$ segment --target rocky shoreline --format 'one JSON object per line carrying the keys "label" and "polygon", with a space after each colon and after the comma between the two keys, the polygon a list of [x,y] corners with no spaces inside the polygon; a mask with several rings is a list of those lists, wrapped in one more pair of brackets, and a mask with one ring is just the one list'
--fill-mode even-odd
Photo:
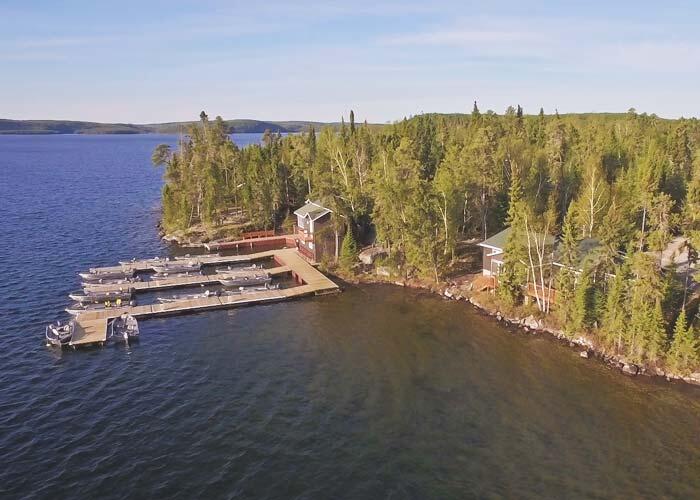
{"label": "rocky shoreline", "polygon": [[542,320],[531,314],[524,317],[510,316],[502,312],[499,307],[485,304],[471,289],[471,283],[458,284],[454,283],[446,284],[438,284],[434,282],[417,280],[391,280],[384,277],[368,274],[348,276],[341,273],[340,278],[355,284],[387,284],[424,290],[437,294],[448,300],[462,301],[471,304],[474,308],[498,321],[519,329],[528,334],[548,334],[558,341],[578,350],[580,357],[599,361],[628,376],[636,376],[641,375],[664,378],[667,382],[680,381],[695,385],[700,385],[700,372],[685,376],[664,371],[658,368],[628,362],[624,357],[608,353],[584,334],[578,335],[572,338],[566,335],[563,331],[548,325]]}

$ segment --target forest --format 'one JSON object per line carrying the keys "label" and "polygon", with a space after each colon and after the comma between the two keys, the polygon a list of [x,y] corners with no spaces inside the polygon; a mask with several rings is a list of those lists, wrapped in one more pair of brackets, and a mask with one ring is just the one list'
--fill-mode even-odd
{"label": "forest", "polygon": [[[678,374],[699,371],[698,343],[694,321],[697,310],[693,270],[662,267],[662,251],[675,240],[694,265],[700,240],[700,123],[695,119],[665,119],[631,110],[624,114],[526,115],[520,106],[510,107],[502,114],[480,111],[476,102],[471,113],[447,115],[424,114],[383,126],[356,123],[352,111],[346,124],[288,135],[266,132],[261,144],[239,149],[230,139],[226,123],[219,117],[212,121],[203,113],[174,151],[162,144],[153,153],[153,164],[164,167],[163,226],[168,232],[200,224],[216,226],[231,207],[243,210],[257,229],[276,227],[307,198],[317,199],[333,210],[335,223],[350,232],[358,242],[382,245],[389,253],[389,263],[408,275],[424,276],[439,281],[450,273],[464,241],[489,237],[505,227],[511,227],[495,296],[505,306],[523,304],[528,284],[534,288],[535,303],[541,314],[555,319],[570,336],[586,331],[603,347],[635,363],[666,368]],[[553,266],[554,253],[563,266]]]}

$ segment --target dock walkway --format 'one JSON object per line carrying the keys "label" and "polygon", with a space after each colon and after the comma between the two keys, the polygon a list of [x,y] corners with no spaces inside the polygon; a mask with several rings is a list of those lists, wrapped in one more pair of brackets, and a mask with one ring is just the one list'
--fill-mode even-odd
{"label": "dock walkway", "polygon": [[[75,346],[104,343],[107,339],[107,326],[109,321],[126,312],[140,319],[168,315],[191,313],[285,300],[305,296],[339,292],[339,287],[312,266],[293,249],[282,249],[243,256],[248,261],[272,257],[280,266],[267,272],[289,272],[301,284],[292,288],[254,291],[239,295],[218,297],[214,296],[196,299],[185,299],[165,304],[120,307],[82,313],[76,317],[76,327],[70,345]],[[175,279],[198,278],[211,278],[211,276],[196,276]],[[182,283],[169,286],[187,286],[192,283]],[[142,283],[132,283],[137,285]]]}

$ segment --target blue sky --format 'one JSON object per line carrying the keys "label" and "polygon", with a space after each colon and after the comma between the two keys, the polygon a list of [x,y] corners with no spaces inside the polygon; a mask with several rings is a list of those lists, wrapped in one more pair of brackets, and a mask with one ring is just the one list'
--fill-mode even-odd
{"label": "blue sky", "polygon": [[175,0],[165,1],[64,1],[0,0],[0,117],[23,119],[65,119],[141,123],[195,119],[201,110],[228,118],[337,120],[354,108],[357,118],[375,122],[391,121],[422,112],[469,112],[475,99],[482,108],[501,112],[510,104],[521,104],[527,112],[536,113],[542,105],[546,112],[625,111],[630,107],[667,117],[700,116],[700,2],[678,1],[667,7],[662,2],[595,0],[585,2],[505,1],[480,2],[426,1],[387,2],[358,0],[342,2],[308,0],[251,2]]}

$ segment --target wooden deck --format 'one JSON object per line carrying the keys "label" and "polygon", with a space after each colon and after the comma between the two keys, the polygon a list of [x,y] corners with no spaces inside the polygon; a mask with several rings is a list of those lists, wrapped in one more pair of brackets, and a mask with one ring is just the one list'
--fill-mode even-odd
{"label": "wooden deck", "polygon": [[[255,291],[244,293],[240,295],[219,297],[215,296],[196,299],[189,299],[163,304],[118,307],[82,313],[76,318],[76,329],[70,345],[75,346],[104,343],[106,339],[108,321],[126,312],[140,319],[158,316],[192,313],[209,310],[228,308],[286,300],[299,297],[337,292],[340,288],[329,279],[313,267],[293,249],[283,249],[265,253],[265,257],[260,257],[261,253],[245,257],[260,258],[268,258],[271,256],[281,265],[267,272],[290,272],[300,285],[292,288]],[[191,285],[192,283],[170,284],[166,288]],[[211,276],[193,276],[175,280],[194,278],[211,278]],[[144,287],[140,291],[153,289],[150,287]],[[156,281],[133,284],[159,283]]]}
{"label": "wooden deck", "polygon": [[288,246],[295,247],[294,235],[270,235],[268,236],[262,236],[248,237],[237,241],[219,242],[206,243],[204,246],[208,251],[229,250],[242,250],[240,249],[252,250],[258,248],[270,248],[272,247],[281,249]]}

